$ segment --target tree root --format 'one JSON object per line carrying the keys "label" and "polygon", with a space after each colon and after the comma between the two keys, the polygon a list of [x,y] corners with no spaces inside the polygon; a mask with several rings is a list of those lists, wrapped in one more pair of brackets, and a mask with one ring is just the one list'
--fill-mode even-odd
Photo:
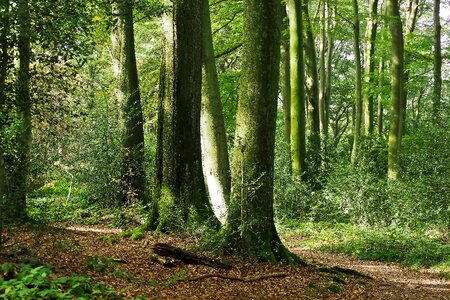
{"label": "tree root", "polygon": [[268,273],[270,274],[265,274],[253,277],[243,277],[231,276],[219,274],[205,274],[188,278],[185,279],[185,281],[194,281],[201,280],[207,278],[219,278],[244,282],[253,282],[266,279],[273,278],[281,278],[286,277],[289,275],[285,273]]}

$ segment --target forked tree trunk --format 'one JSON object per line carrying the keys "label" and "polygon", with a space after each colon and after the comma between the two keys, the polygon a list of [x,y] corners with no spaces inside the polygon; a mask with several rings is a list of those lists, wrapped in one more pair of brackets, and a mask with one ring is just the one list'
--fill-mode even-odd
{"label": "forked tree trunk", "polygon": [[195,209],[196,221],[217,225],[217,222],[207,198],[202,168],[200,130],[202,59],[202,28],[201,24],[202,0],[179,0],[174,2],[173,11],[173,24],[170,17],[166,16],[163,21],[166,34],[163,68],[161,74],[161,86],[158,133],[156,185],[154,193],[152,213],[148,222],[152,229],[158,227],[162,230],[174,230],[184,227],[191,209]]}
{"label": "forked tree trunk", "polygon": [[213,211],[220,222],[225,225],[227,211],[227,205],[230,195],[231,183],[226,134],[223,115],[219,84],[215,62],[210,17],[209,4],[209,0],[203,0],[203,6],[202,10],[203,58],[202,98],[201,117],[201,139],[203,166],[203,170]]}

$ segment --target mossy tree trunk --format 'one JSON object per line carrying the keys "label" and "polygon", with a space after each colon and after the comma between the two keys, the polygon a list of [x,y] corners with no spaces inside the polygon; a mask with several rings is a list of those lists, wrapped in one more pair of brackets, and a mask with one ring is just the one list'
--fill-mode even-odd
{"label": "mossy tree trunk", "polygon": [[369,0],[369,17],[367,22],[366,31],[365,38],[366,36],[366,42],[364,60],[364,81],[365,85],[364,92],[364,100],[363,98],[364,106],[364,127],[366,135],[372,135],[374,130],[374,95],[373,91],[375,67],[374,55],[375,51],[375,45],[377,29],[377,14],[378,0]]}
{"label": "mossy tree trunk", "polygon": [[440,12],[440,0],[434,0],[434,8],[433,12],[434,26],[434,57],[433,64],[434,62],[433,74],[434,78],[433,95],[433,122],[437,123],[439,116],[441,98],[442,88],[442,64],[441,41],[441,35]]}
{"label": "mossy tree trunk", "polygon": [[[319,76],[318,72],[315,42],[315,39],[309,13],[309,9],[308,2],[304,0],[302,10],[304,25],[303,23],[303,29],[304,41],[303,45],[305,57],[304,60],[305,62],[306,80],[308,88],[308,98],[310,105],[310,137],[309,139],[312,153],[311,158],[311,170],[317,170],[320,166],[321,161],[320,156],[321,147],[320,132],[319,101],[320,101],[319,80]],[[314,175],[311,171],[310,173],[310,178]]]}
{"label": "mossy tree trunk", "polygon": [[[285,133],[286,141],[288,146],[290,147],[291,139],[290,141],[291,122],[291,118],[290,114],[291,110],[290,81],[290,48],[289,35],[288,33],[281,36],[281,64],[282,68],[281,72],[282,88],[282,96],[283,106]],[[282,27],[282,33],[288,32],[289,20],[286,12],[287,8],[286,4],[283,4],[281,9]]]}
{"label": "mossy tree trunk", "polygon": [[30,22],[29,5],[27,0],[18,0],[17,5],[18,43],[18,54],[19,58],[16,88],[15,102],[19,124],[16,135],[15,145],[17,150],[17,156],[12,161],[9,177],[10,183],[8,190],[7,201],[7,205],[9,209],[6,213],[6,218],[15,219],[22,219],[26,217],[26,206],[27,184],[32,136],[31,111],[30,82],[30,62],[31,56],[30,33]]}
{"label": "mossy tree trunk", "polygon": [[133,0],[115,0],[112,4],[113,15],[115,19],[112,37],[113,47],[113,59],[114,71],[116,78],[116,87],[115,91],[117,99],[122,108],[123,128],[122,146],[123,150],[122,191],[120,199],[120,204],[125,204],[136,200],[146,203],[148,200],[146,196],[146,180],[144,166],[144,143],[143,120],[139,83],[135,54],[134,35],[133,8]]}
{"label": "mossy tree trunk", "polygon": [[291,113],[291,152],[292,172],[293,176],[299,179],[306,180],[307,176],[306,163],[306,127],[305,104],[305,74],[303,48],[303,30],[302,5],[301,1],[295,0],[291,0],[287,2],[288,7],[290,46],[290,81]]}
{"label": "mossy tree trunk", "polygon": [[[217,225],[217,222],[207,198],[202,168],[200,130],[202,74],[202,0],[178,0],[173,3],[172,17],[166,15],[163,20],[163,26],[165,33],[165,44],[161,74],[160,109],[159,109],[156,183],[153,199],[153,207],[149,222],[151,229],[174,230],[184,226],[187,221],[190,212],[197,216],[199,221]],[[195,211],[190,210],[195,207]]]}
{"label": "mossy tree trunk", "polygon": [[391,65],[391,92],[390,125],[388,147],[388,178],[391,180],[396,180],[399,175],[399,158],[401,142],[401,136],[403,117],[403,109],[402,105],[403,99],[404,83],[403,79],[404,71],[404,43],[402,29],[402,24],[399,12],[399,7],[398,0],[387,0],[387,13],[390,21],[389,24],[392,40]]}
{"label": "mossy tree trunk", "polygon": [[203,166],[206,181],[211,204],[214,212],[216,216],[222,224],[225,224],[227,211],[226,208],[230,196],[231,182],[231,178],[226,135],[217,71],[215,62],[211,26],[209,4],[209,0],[202,0],[202,23],[203,67],[202,90],[201,121],[201,139]]}
{"label": "mossy tree trunk", "polygon": [[355,115],[353,127],[353,144],[351,156],[351,161],[354,165],[357,160],[360,147],[361,131],[363,114],[362,83],[361,53],[360,46],[360,25],[358,4],[357,0],[352,0],[353,8],[353,12],[354,16],[353,21],[353,27],[354,31],[353,44],[355,60],[355,106]]}
{"label": "mossy tree trunk", "polygon": [[381,58],[379,63],[378,74],[378,86],[377,105],[377,129],[378,137],[382,137],[383,135],[383,115],[384,111],[383,100],[383,94],[382,90],[384,83],[384,72],[385,64],[383,58]]}
{"label": "mossy tree trunk", "polygon": [[271,261],[285,260],[293,262],[294,258],[281,243],[274,224],[273,195],[273,181],[275,134],[278,88],[280,52],[280,32],[279,28],[280,8],[280,0],[245,0],[244,23],[244,40],[240,94],[237,112],[237,121],[232,166],[232,193],[226,227],[227,241],[225,247],[244,256]]}

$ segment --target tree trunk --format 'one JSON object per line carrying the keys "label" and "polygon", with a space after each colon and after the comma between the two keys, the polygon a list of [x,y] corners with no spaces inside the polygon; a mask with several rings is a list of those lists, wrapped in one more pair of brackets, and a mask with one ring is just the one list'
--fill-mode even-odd
{"label": "tree trunk", "polygon": [[290,32],[290,71],[291,103],[291,150],[292,172],[295,177],[306,181],[306,163],[305,159],[306,155],[305,120],[305,95],[304,74],[303,43],[303,26],[301,1],[291,0],[287,2],[288,8],[288,12]]}
{"label": "tree trunk", "polygon": [[306,0],[303,4],[302,11],[304,23],[304,41],[303,45],[305,56],[305,62],[307,78],[307,84],[309,88],[308,94],[311,95],[308,98],[311,105],[310,114],[310,133],[310,138],[312,155],[311,164],[311,170],[317,170],[320,166],[321,161],[320,156],[321,147],[320,134],[320,124],[319,103],[320,99],[319,82],[315,42],[312,25],[310,18],[308,3]]}
{"label": "tree trunk", "polygon": [[227,220],[227,243],[225,247],[244,256],[272,261],[287,260],[293,262],[293,257],[283,246],[276,231],[274,224],[273,195],[274,152],[280,53],[280,32],[279,28],[280,6],[280,0],[245,0],[244,25],[244,43],[242,61],[242,72],[237,117],[235,141],[232,164],[232,193],[229,212]]}
{"label": "tree trunk", "polygon": [[369,18],[367,22],[366,33],[366,43],[364,61],[364,81],[365,85],[364,94],[364,111],[365,115],[364,119],[365,129],[365,135],[372,135],[374,128],[374,101],[373,92],[375,66],[374,61],[375,45],[377,29],[377,12],[378,0],[369,0]]}
{"label": "tree trunk", "polygon": [[327,0],[325,3],[326,12],[325,10],[325,16],[327,20],[326,27],[326,32],[327,48],[325,68],[325,82],[324,111],[324,132],[325,140],[323,141],[324,145],[324,148],[326,148],[326,141],[328,137],[328,129],[330,113],[331,95],[331,89],[332,67],[332,60],[333,56],[334,40],[333,31],[336,25],[334,19],[335,21],[335,14],[336,6],[330,7],[330,6]]}
{"label": "tree trunk", "polygon": [[202,90],[201,125],[201,138],[203,165],[209,195],[213,210],[220,223],[225,224],[227,211],[226,210],[227,205],[230,195],[231,183],[226,134],[223,115],[219,84],[215,62],[210,17],[209,4],[208,0],[203,0],[202,16],[203,50],[203,67]]}
{"label": "tree trunk", "polygon": [[404,85],[403,79],[404,71],[404,49],[402,27],[399,11],[399,7],[398,0],[387,0],[387,13],[390,19],[390,29],[392,40],[391,69],[391,104],[390,115],[391,117],[390,124],[388,148],[388,178],[391,180],[397,180],[399,173],[399,158],[401,142],[401,134],[403,118],[403,110],[402,105]]}
{"label": "tree trunk", "polygon": [[319,112],[320,128],[323,142],[326,140],[328,130],[327,126],[326,103],[326,65],[326,50],[327,46],[326,19],[326,7],[324,4],[322,8],[321,23],[321,35],[319,51],[320,61],[320,76],[319,99]]}
{"label": "tree trunk", "polygon": [[355,113],[353,133],[353,144],[351,157],[351,161],[354,165],[356,163],[360,146],[360,140],[362,120],[362,108],[363,104],[362,99],[362,89],[361,66],[361,55],[359,38],[360,30],[358,4],[357,0],[353,0],[354,24],[354,46],[353,44],[355,59],[355,68],[356,74],[355,81]]}
{"label": "tree trunk", "polygon": [[383,103],[383,94],[382,89],[384,81],[383,79],[384,67],[384,61],[381,57],[379,65],[378,77],[378,81],[379,79],[378,86],[379,88],[377,100],[378,100],[377,119],[377,129],[378,137],[382,137],[383,133],[383,110],[384,112]]}
{"label": "tree trunk", "polygon": [[[408,9],[408,14],[406,20],[406,29],[405,34],[404,43],[408,43],[409,36],[414,31],[416,26],[419,6],[419,0],[409,0],[408,6],[407,11]],[[411,59],[411,54],[408,52],[404,52],[404,69],[403,82],[405,88],[408,84],[410,73],[409,66]],[[402,109],[403,119],[406,120],[407,106],[408,89],[404,88],[403,92],[402,101],[401,106],[402,104]],[[406,122],[402,122],[402,127],[400,130],[400,135],[403,135],[404,132],[406,132]]]}
{"label": "tree trunk", "polygon": [[440,12],[440,0],[434,0],[434,9],[433,13],[434,19],[434,61],[433,59],[434,67],[433,69],[434,71],[433,102],[433,119],[434,123],[437,123],[439,116],[440,106],[442,87],[442,73],[441,69],[442,65],[441,40],[441,35]]}
{"label": "tree trunk", "polygon": [[[8,41],[10,32],[10,0],[2,0],[0,3],[3,14],[1,20],[2,23],[1,28],[2,28],[0,38],[0,51],[1,49],[0,58],[0,113],[2,113],[5,108],[6,98],[6,79],[8,70],[9,58],[9,45]],[[0,119],[0,123],[4,121]]]}
{"label": "tree trunk", "polygon": [[[291,125],[291,119],[290,115],[291,113],[290,78],[290,50],[289,33],[287,36],[283,35],[281,43],[281,50],[282,80],[282,89],[283,111],[284,115],[285,135],[287,144],[290,148],[291,141],[290,139]],[[287,14],[287,6],[282,4],[281,14],[283,22],[283,27],[282,32],[289,26],[289,22]]]}
{"label": "tree trunk", "polygon": [[124,126],[122,139],[123,157],[122,183],[123,187],[120,203],[124,204],[136,200],[146,203],[148,200],[146,196],[146,180],[144,168],[144,140],[142,108],[140,96],[138,75],[136,63],[134,39],[133,10],[133,0],[117,0],[112,3],[113,14],[116,18],[112,36],[113,44],[113,48],[114,72],[116,76],[116,93],[117,99],[122,108],[122,113]]}
{"label": "tree trunk", "polygon": [[20,123],[16,136],[17,157],[13,164],[10,176],[11,184],[8,194],[9,207],[13,209],[7,214],[7,218],[21,219],[26,217],[26,207],[27,181],[32,137],[30,85],[30,60],[31,56],[30,35],[30,21],[28,0],[17,0],[18,44],[19,66],[17,78],[16,100],[17,116]]}
{"label": "tree trunk", "polygon": [[151,227],[159,226],[160,230],[176,230],[185,225],[191,208],[195,208],[192,215],[199,217],[195,221],[206,222],[217,226],[217,222],[207,198],[202,167],[200,132],[201,96],[202,61],[202,27],[201,23],[202,5],[202,0],[179,0],[174,2],[173,11],[174,28],[170,18],[166,16],[163,20],[163,25],[166,36],[164,58],[165,62],[161,74],[160,114],[158,127],[157,174],[152,213],[150,217],[150,223]]}

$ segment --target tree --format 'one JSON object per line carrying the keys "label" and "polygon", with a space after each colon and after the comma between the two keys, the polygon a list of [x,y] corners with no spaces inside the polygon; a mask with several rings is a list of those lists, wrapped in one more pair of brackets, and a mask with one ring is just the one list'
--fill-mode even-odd
{"label": "tree", "polygon": [[200,131],[201,89],[202,67],[202,29],[201,24],[202,0],[189,1],[185,0],[176,0],[173,5],[173,23],[168,15],[163,19],[163,26],[166,33],[165,41],[163,70],[161,70],[161,88],[158,127],[158,138],[156,168],[156,179],[152,210],[149,222],[150,228],[155,229],[158,225],[161,230],[169,230],[182,225],[187,221],[191,206],[194,208],[201,221],[210,221],[215,225],[217,220],[214,216],[206,196],[206,189],[203,177],[201,154]]}
{"label": "tree", "polygon": [[143,120],[139,83],[135,54],[133,15],[133,0],[115,0],[112,5],[114,20],[114,25],[112,37],[112,48],[113,64],[116,81],[116,88],[115,92],[118,102],[122,107],[122,114],[124,126],[122,139],[123,155],[123,160],[122,181],[123,189],[120,203],[127,203],[137,199],[145,203],[146,201],[146,180],[144,168],[144,143]]}
{"label": "tree", "polygon": [[27,182],[32,134],[30,84],[30,63],[31,55],[30,36],[31,32],[30,27],[30,17],[28,0],[17,0],[17,7],[18,37],[18,53],[19,65],[17,74],[15,103],[17,110],[17,117],[19,125],[15,140],[17,155],[9,177],[11,181],[11,185],[8,194],[10,207],[14,207],[9,217],[20,219],[26,217],[26,204]]}
{"label": "tree", "polygon": [[232,190],[226,228],[226,247],[244,256],[268,260],[273,262],[283,260],[294,262],[294,258],[281,243],[274,225],[273,190],[274,152],[280,54],[280,32],[279,28],[280,6],[280,1],[274,0],[246,0],[244,15],[244,45],[242,61],[242,73],[237,114],[237,121],[232,166]]}
{"label": "tree", "polygon": [[374,54],[375,52],[375,45],[377,29],[377,12],[378,0],[369,0],[369,18],[367,22],[366,33],[366,41],[364,61],[364,81],[366,85],[364,91],[364,111],[365,115],[364,119],[365,129],[365,134],[369,135],[373,134],[374,126],[374,96],[373,89],[375,66]]}
{"label": "tree", "polygon": [[399,7],[398,0],[387,0],[387,13],[389,20],[389,26],[392,40],[391,61],[391,96],[390,119],[390,124],[388,148],[388,178],[395,181],[398,177],[399,167],[399,158],[401,142],[401,136],[403,117],[403,106],[402,108],[404,84],[403,80],[404,66],[404,45],[402,29],[402,24],[399,12]]}
{"label": "tree", "polygon": [[433,21],[434,19],[434,58],[433,62],[434,66],[433,71],[434,76],[433,97],[433,117],[435,124],[437,121],[439,116],[440,106],[442,87],[442,64],[441,41],[441,35],[440,12],[440,0],[434,0]]}
{"label": "tree", "polygon": [[209,6],[208,0],[203,0],[202,5],[202,40],[203,66],[202,89],[201,124],[201,139],[203,166],[206,181],[210,199],[214,213],[221,223],[224,224],[226,219],[226,208],[230,195],[231,183],[226,134],[220,94],[220,90],[214,54]]}
{"label": "tree", "polygon": [[290,86],[291,108],[291,150],[292,172],[295,177],[304,180],[306,179],[306,137],[305,104],[305,90],[304,79],[305,77],[303,47],[303,30],[302,5],[301,1],[292,0],[287,2],[289,22],[290,32]]}
{"label": "tree", "polygon": [[353,144],[351,158],[352,164],[356,163],[358,155],[360,145],[360,141],[362,120],[363,104],[362,97],[362,87],[361,64],[361,55],[359,38],[360,30],[360,22],[359,17],[358,4],[357,0],[352,0],[353,7],[354,19],[353,18],[354,39],[353,46],[354,50],[356,75],[355,78],[355,116],[353,130]]}

